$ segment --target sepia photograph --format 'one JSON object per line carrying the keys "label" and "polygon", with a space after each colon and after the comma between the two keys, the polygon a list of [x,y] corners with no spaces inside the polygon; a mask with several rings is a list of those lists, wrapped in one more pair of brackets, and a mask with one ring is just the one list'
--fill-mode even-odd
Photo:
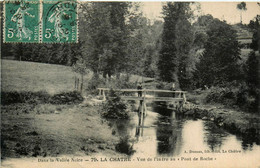
{"label": "sepia photograph", "polygon": [[224,2],[214,1],[99,1],[77,0],[0,0],[0,32],[1,102],[1,168],[8,168],[132,168],[201,167],[232,168],[260,168],[260,3],[256,1],[228,1]]}

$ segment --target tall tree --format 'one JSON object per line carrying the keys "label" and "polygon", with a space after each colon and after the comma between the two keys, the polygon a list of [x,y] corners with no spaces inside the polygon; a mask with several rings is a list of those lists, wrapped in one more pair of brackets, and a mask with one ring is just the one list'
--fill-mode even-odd
{"label": "tall tree", "polygon": [[260,62],[259,61],[260,59],[256,56],[255,52],[252,51],[249,55],[249,56],[245,64],[247,77],[247,83],[250,88],[254,88],[259,87],[259,78],[260,80],[259,75],[260,70],[259,66]]}
{"label": "tall tree", "polygon": [[247,10],[246,5],[246,3],[244,2],[240,2],[242,3],[237,4],[237,9],[240,10],[240,22],[242,25],[242,12]]}
{"label": "tall tree", "polygon": [[254,51],[259,51],[260,53],[260,15],[258,15],[253,19],[255,20],[251,20],[249,24],[249,26],[253,32],[253,37],[252,42],[250,46]]}
{"label": "tall tree", "polygon": [[240,68],[238,64],[238,60],[240,59],[240,49],[235,30],[233,30],[231,26],[217,19],[215,19],[210,26],[208,32],[207,30],[208,39],[205,45],[205,50],[203,54],[197,67],[199,75],[201,79],[201,85],[207,85],[212,86],[210,85],[224,84],[238,79],[240,74]]}
{"label": "tall tree", "polygon": [[190,3],[184,2],[168,2],[163,8],[164,20],[164,24],[162,36],[162,45],[159,57],[158,64],[159,76],[161,80],[168,82],[174,82],[179,83],[179,79],[178,75],[183,76],[180,78],[184,79],[186,74],[186,61],[188,58],[190,48],[190,44],[191,44],[193,40],[192,31],[192,27],[189,21],[192,17],[192,12],[190,7]]}
{"label": "tall tree", "polygon": [[127,69],[129,73],[150,77],[155,77],[155,73],[157,70],[156,64],[158,57],[158,53],[160,49],[160,47],[163,21],[154,21],[153,23],[147,18],[141,14],[139,15],[135,15],[129,19],[129,24],[128,24],[130,31],[131,29],[130,35],[127,46],[127,59],[128,65]]}
{"label": "tall tree", "polygon": [[86,34],[84,38],[86,42],[85,43],[85,51],[86,59],[88,59],[88,66],[92,69],[94,73],[102,73],[104,77],[109,76],[109,77],[114,74],[119,74],[122,70],[124,66],[125,60],[124,62],[126,47],[126,40],[128,36],[127,29],[125,23],[125,17],[128,12],[128,2],[93,2],[85,8],[89,9],[85,16],[86,20],[86,24],[84,28]]}

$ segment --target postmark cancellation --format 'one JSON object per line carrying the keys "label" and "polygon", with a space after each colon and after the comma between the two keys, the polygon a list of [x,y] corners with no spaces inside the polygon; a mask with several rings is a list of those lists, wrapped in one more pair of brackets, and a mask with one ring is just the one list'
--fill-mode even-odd
{"label": "postmark cancellation", "polygon": [[3,30],[4,34],[3,38],[5,43],[12,42],[17,42],[40,43],[74,43],[78,42],[77,5],[78,7],[77,0],[5,0],[4,3],[4,25]]}

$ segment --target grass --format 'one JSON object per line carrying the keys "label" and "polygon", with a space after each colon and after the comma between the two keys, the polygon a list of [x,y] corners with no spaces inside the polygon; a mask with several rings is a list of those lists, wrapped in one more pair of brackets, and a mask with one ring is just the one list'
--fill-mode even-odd
{"label": "grass", "polygon": [[[70,154],[89,155],[96,153],[100,153],[111,156],[123,156],[115,151],[115,145],[120,139],[112,134],[112,131],[109,127],[106,120],[102,119],[98,112],[99,106],[93,106],[83,107],[78,104],[67,105],[51,104],[41,101],[31,103],[26,101],[24,102],[15,102],[1,106],[1,146],[2,158],[48,156],[57,156]],[[51,95],[56,95],[62,92],[67,93],[74,90],[74,80],[77,75],[70,67],[59,65],[47,64],[30,62],[7,60],[2,60],[2,82],[2,91],[9,94],[15,91],[19,94],[29,93],[29,97],[35,99],[32,95],[41,95],[36,92],[44,93],[46,92]],[[91,73],[84,78],[84,85],[87,86],[88,81],[91,77]],[[66,95],[58,95],[57,99],[65,99]]]}
{"label": "grass", "polygon": [[[1,80],[2,86],[1,90],[6,92],[13,91],[30,91],[34,92],[41,91],[45,91],[50,94],[54,94],[59,93],[65,91],[74,91],[74,86],[75,76],[79,76],[72,71],[71,67],[59,65],[47,64],[40,63],[19,61],[7,60],[2,59],[1,70],[2,75]],[[90,77],[90,75],[84,77],[85,83]]]}
{"label": "grass", "polygon": [[[56,94],[62,92],[74,91],[75,75],[81,79],[79,75],[72,71],[71,67],[67,66],[51,64],[40,63],[21,61],[10,60],[6,60],[2,59],[1,69],[2,77],[1,76],[2,82],[2,88],[1,88],[3,92],[18,91],[29,91],[33,92],[44,91],[48,92],[50,94]],[[136,75],[131,75],[129,81],[133,83],[149,80],[152,80],[152,78],[143,77]],[[92,72],[84,77],[84,88],[86,88],[88,82],[92,76]]]}
{"label": "grass", "polygon": [[[89,155],[93,153],[102,152],[103,154],[116,155],[114,147],[114,143],[118,141],[117,137],[113,136],[111,130],[105,120],[104,120],[97,115],[96,107],[84,107],[67,105],[57,106],[46,104],[42,104],[28,113],[22,113],[19,109],[16,114],[11,114],[9,108],[13,108],[14,105],[10,106],[5,106],[2,112],[1,128],[2,157],[9,157],[13,158],[27,156],[25,157],[44,156],[55,156],[67,154],[73,154],[77,153],[81,155]],[[45,112],[49,111],[49,113]]]}

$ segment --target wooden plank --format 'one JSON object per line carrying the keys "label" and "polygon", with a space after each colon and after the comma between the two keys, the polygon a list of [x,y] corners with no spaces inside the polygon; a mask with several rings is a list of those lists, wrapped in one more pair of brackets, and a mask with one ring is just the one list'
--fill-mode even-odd
{"label": "wooden plank", "polygon": [[142,97],[126,96],[122,96],[120,97],[124,100],[137,100],[135,101],[140,100],[155,101],[172,101],[170,102],[177,101],[183,101],[183,98],[179,98],[163,97]]}
{"label": "wooden plank", "polygon": [[[186,93],[186,91],[177,91],[163,90],[149,89],[144,89],[140,90],[136,89],[114,89],[114,91],[127,92],[136,92],[140,91],[145,92],[157,92],[172,93]],[[111,89],[107,88],[96,88],[99,90],[109,91]]]}

